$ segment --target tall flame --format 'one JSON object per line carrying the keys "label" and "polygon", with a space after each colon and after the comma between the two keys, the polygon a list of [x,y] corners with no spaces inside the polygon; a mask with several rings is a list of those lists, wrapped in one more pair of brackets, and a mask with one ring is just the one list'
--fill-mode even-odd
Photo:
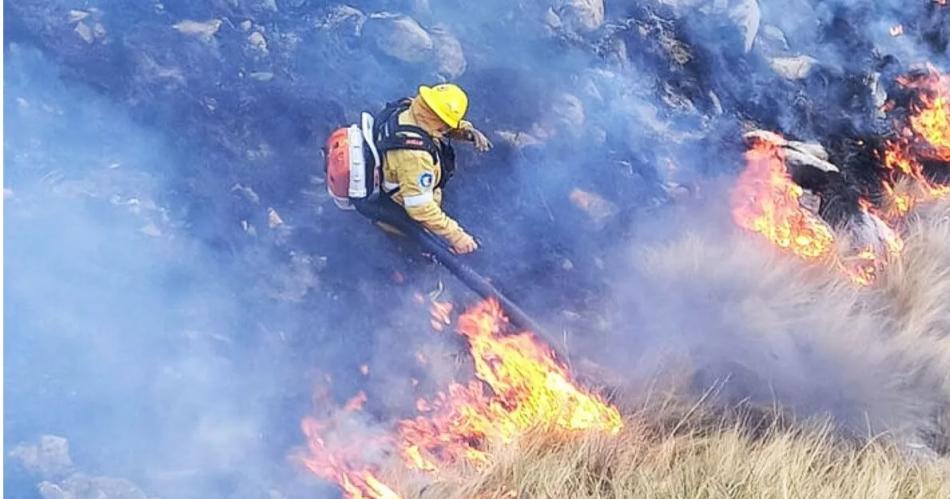
{"label": "tall flame", "polygon": [[732,217],[740,227],[759,233],[776,246],[788,250],[805,260],[815,260],[826,256],[832,248],[834,236],[830,228],[818,218],[802,208],[800,200],[804,192],[802,188],[793,182],[786,169],[784,154],[777,145],[766,140],[755,140],[745,155],[746,168],[740,175],[731,196]]}
{"label": "tall flame", "polygon": [[[465,312],[458,319],[458,333],[466,339],[473,360],[476,379],[463,384],[453,383],[430,400],[419,399],[416,404],[418,417],[398,421],[387,442],[372,442],[377,446],[395,448],[404,467],[426,473],[440,473],[452,465],[461,463],[479,467],[489,464],[485,446],[492,441],[507,443],[526,430],[536,427],[548,427],[563,431],[594,430],[615,434],[624,426],[619,411],[596,395],[578,386],[551,349],[530,332],[507,334],[510,324],[496,300],[485,300]],[[309,441],[309,454],[301,459],[309,469],[322,478],[335,481],[349,498],[397,498],[396,493],[377,478],[376,471],[353,457],[360,455],[349,447],[335,448],[326,445],[327,422],[307,417],[302,428]],[[361,442],[350,447],[365,449],[367,443]],[[445,306],[440,303],[438,314],[444,312]]]}
{"label": "tall flame", "polygon": [[476,377],[482,382],[473,381],[465,385],[452,384],[447,394],[441,394],[432,401],[418,404],[424,415],[400,422],[400,433],[404,455],[409,463],[418,469],[430,469],[436,466],[433,460],[418,459],[421,450],[440,463],[468,462],[475,465],[483,464],[486,459],[480,444],[488,440],[507,442],[523,431],[539,425],[548,425],[567,430],[593,429],[616,433],[623,426],[619,412],[596,396],[575,385],[565,367],[557,361],[553,352],[530,333],[503,335],[507,322],[498,303],[488,299],[474,307],[459,318],[459,333],[467,339],[474,362]]}

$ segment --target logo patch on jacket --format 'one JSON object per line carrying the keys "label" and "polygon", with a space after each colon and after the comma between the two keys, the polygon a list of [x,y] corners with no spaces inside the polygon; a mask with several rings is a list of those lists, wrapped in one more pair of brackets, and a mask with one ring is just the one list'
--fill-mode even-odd
{"label": "logo patch on jacket", "polygon": [[430,172],[426,172],[421,174],[418,181],[419,184],[422,188],[427,189],[431,188],[434,182],[434,175]]}

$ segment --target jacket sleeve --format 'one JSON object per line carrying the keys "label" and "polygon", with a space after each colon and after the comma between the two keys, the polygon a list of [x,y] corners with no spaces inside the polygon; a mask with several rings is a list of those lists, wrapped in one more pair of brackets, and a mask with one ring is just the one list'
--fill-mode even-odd
{"label": "jacket sleeve", "polygon": [[399,192],[404,208],[410,217],[421,224],[429,231],[443,238],[453,245],[466,235],[457,222],[445,214],[440,205],[435,192],[437,183],[436,168],[430,155],[425,151],[401,150],[390,152],[387,160],[396,167],[399,180]]}
{"label": "jacket sleeve", "polygon": [[456,129],[450,130],[447,134],[450,138],[458,140],[469,141],[473,141],[471,130],[473,127],[472,123],[465,120],[461,120],[459,125]]}

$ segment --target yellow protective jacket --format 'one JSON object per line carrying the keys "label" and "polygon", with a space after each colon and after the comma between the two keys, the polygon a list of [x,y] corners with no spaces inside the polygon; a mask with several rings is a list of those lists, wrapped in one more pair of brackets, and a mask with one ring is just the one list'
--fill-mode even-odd
{"label": "yellow protective jacket", "polygon": [[[431,232],[443,238],[453,245],[467,235],[457,222],[448,216],[441,208],[442,190],[437,188],[443,173],[441,167],[434,162],[428,151],[396,149],[385,152],[383,189],[388,192],[398,188],[397,192],[391,197],[395,202],[402,205],[410,217],[422,225]],[[410,108],[398,115],[398,124],[420,126],[413,113],[413,109],[417,109],[418,104],[414,100]],[[442,138],[432,134],[433,141],[439,142]],[[464,121],[462,126],[469,125]]]}

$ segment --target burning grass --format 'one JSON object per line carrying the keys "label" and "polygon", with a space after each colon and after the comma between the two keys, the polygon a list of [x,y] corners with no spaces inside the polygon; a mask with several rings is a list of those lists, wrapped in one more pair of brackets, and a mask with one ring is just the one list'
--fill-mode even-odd
{"label": "burning grass", "polygon": [[[354,439],[367,430],[346,426],[358,413],[358,404],[348,404],[335,428],[317,426],[310,434],[311,455],[321,467],[314,472],[349,489],[348,497],[424,498],[635,497],[950,497],[950,460],[937,454],[950,451],[950,426],[945,415],[950,407],[950,300],[950,201],[919,208],[907,221],[904,250],[870,287],[854,287],[843,274],[805,270],[806,262],[765,251],[738,232],[735,237],[695,235],[638,253],[638,262],[677,296],[654,295],[663,304],[682,296],[687,304],[717,296],[715,309],[697,310],[703,324],[693,340],[678,333],[677,346],[690,353],[682,363],[663,361],[665,373],[681,381],[668,384],[672,392],[695,394],[695,375],[709,359],[692,353],[722,347],[730,361],[710,396],[694,404],[695,395],[679,395],[659,404],[639,402],[641,391],[622,386],[617,407],[630,407],[622,423],[589,425],[587,430],[574,430],[561,410],[533,409],[519,395],[500,403],[517,383],[505,382],[479,396],[499,397],[498,416],[482,407],[478,420],[497,427],[474,433],[433,416],[437,414],[460,414],[476,406],[443,401],[456,412],[422,411],[428,440],[439,442],[435,447],[420,446],[420,466],[391,438],[399,432],[381,430],[380,439]],[[566,380],[580,399],[603,402],[578,385],[533,336],[514,336],[531,339],[529,344],[511,343],[542,367],[544,375],[525,378]],[[482,303],[459,328],[487,341],[503,322],[497,309]],[[489,371],[506,373],[504,355],[482,353],[470,343],[473,354],[484,358]],[[637,328],[657,327],[669,336],[678,326],[659,316]],[[598,422],[612,422],[613,406],[601,403]],[[524,412],[516,428],[506,425],[520,406]],[[323,436],[343,440],[324,445]],[[532,385],[532,390],[563,383]],[[329,477],[328,464],[340,474]],[[551,400],[572,400],[559,394]]]}
{"label": "burning grass", "polygon": [[838,440],[829,424],[805,423],[790,426],[775,420],[769,422],[704,418],[694,415],[684,418],[671,417],[679,411],[664,409],[665,419],[653,413],[631,416],[620,435],[582,434],[567,438],[557,432],[539,430],[523,435],[511,445],[495,448],[491,454],[492,466],[479,472],[463,471],[454,476],[440,477],[433,483],[409,488],[407,498],[579,498],[708,497],[751,498],[772,497],[949,498],[948,461],[911,463],[896,448],[880,441],[863,444]]}

